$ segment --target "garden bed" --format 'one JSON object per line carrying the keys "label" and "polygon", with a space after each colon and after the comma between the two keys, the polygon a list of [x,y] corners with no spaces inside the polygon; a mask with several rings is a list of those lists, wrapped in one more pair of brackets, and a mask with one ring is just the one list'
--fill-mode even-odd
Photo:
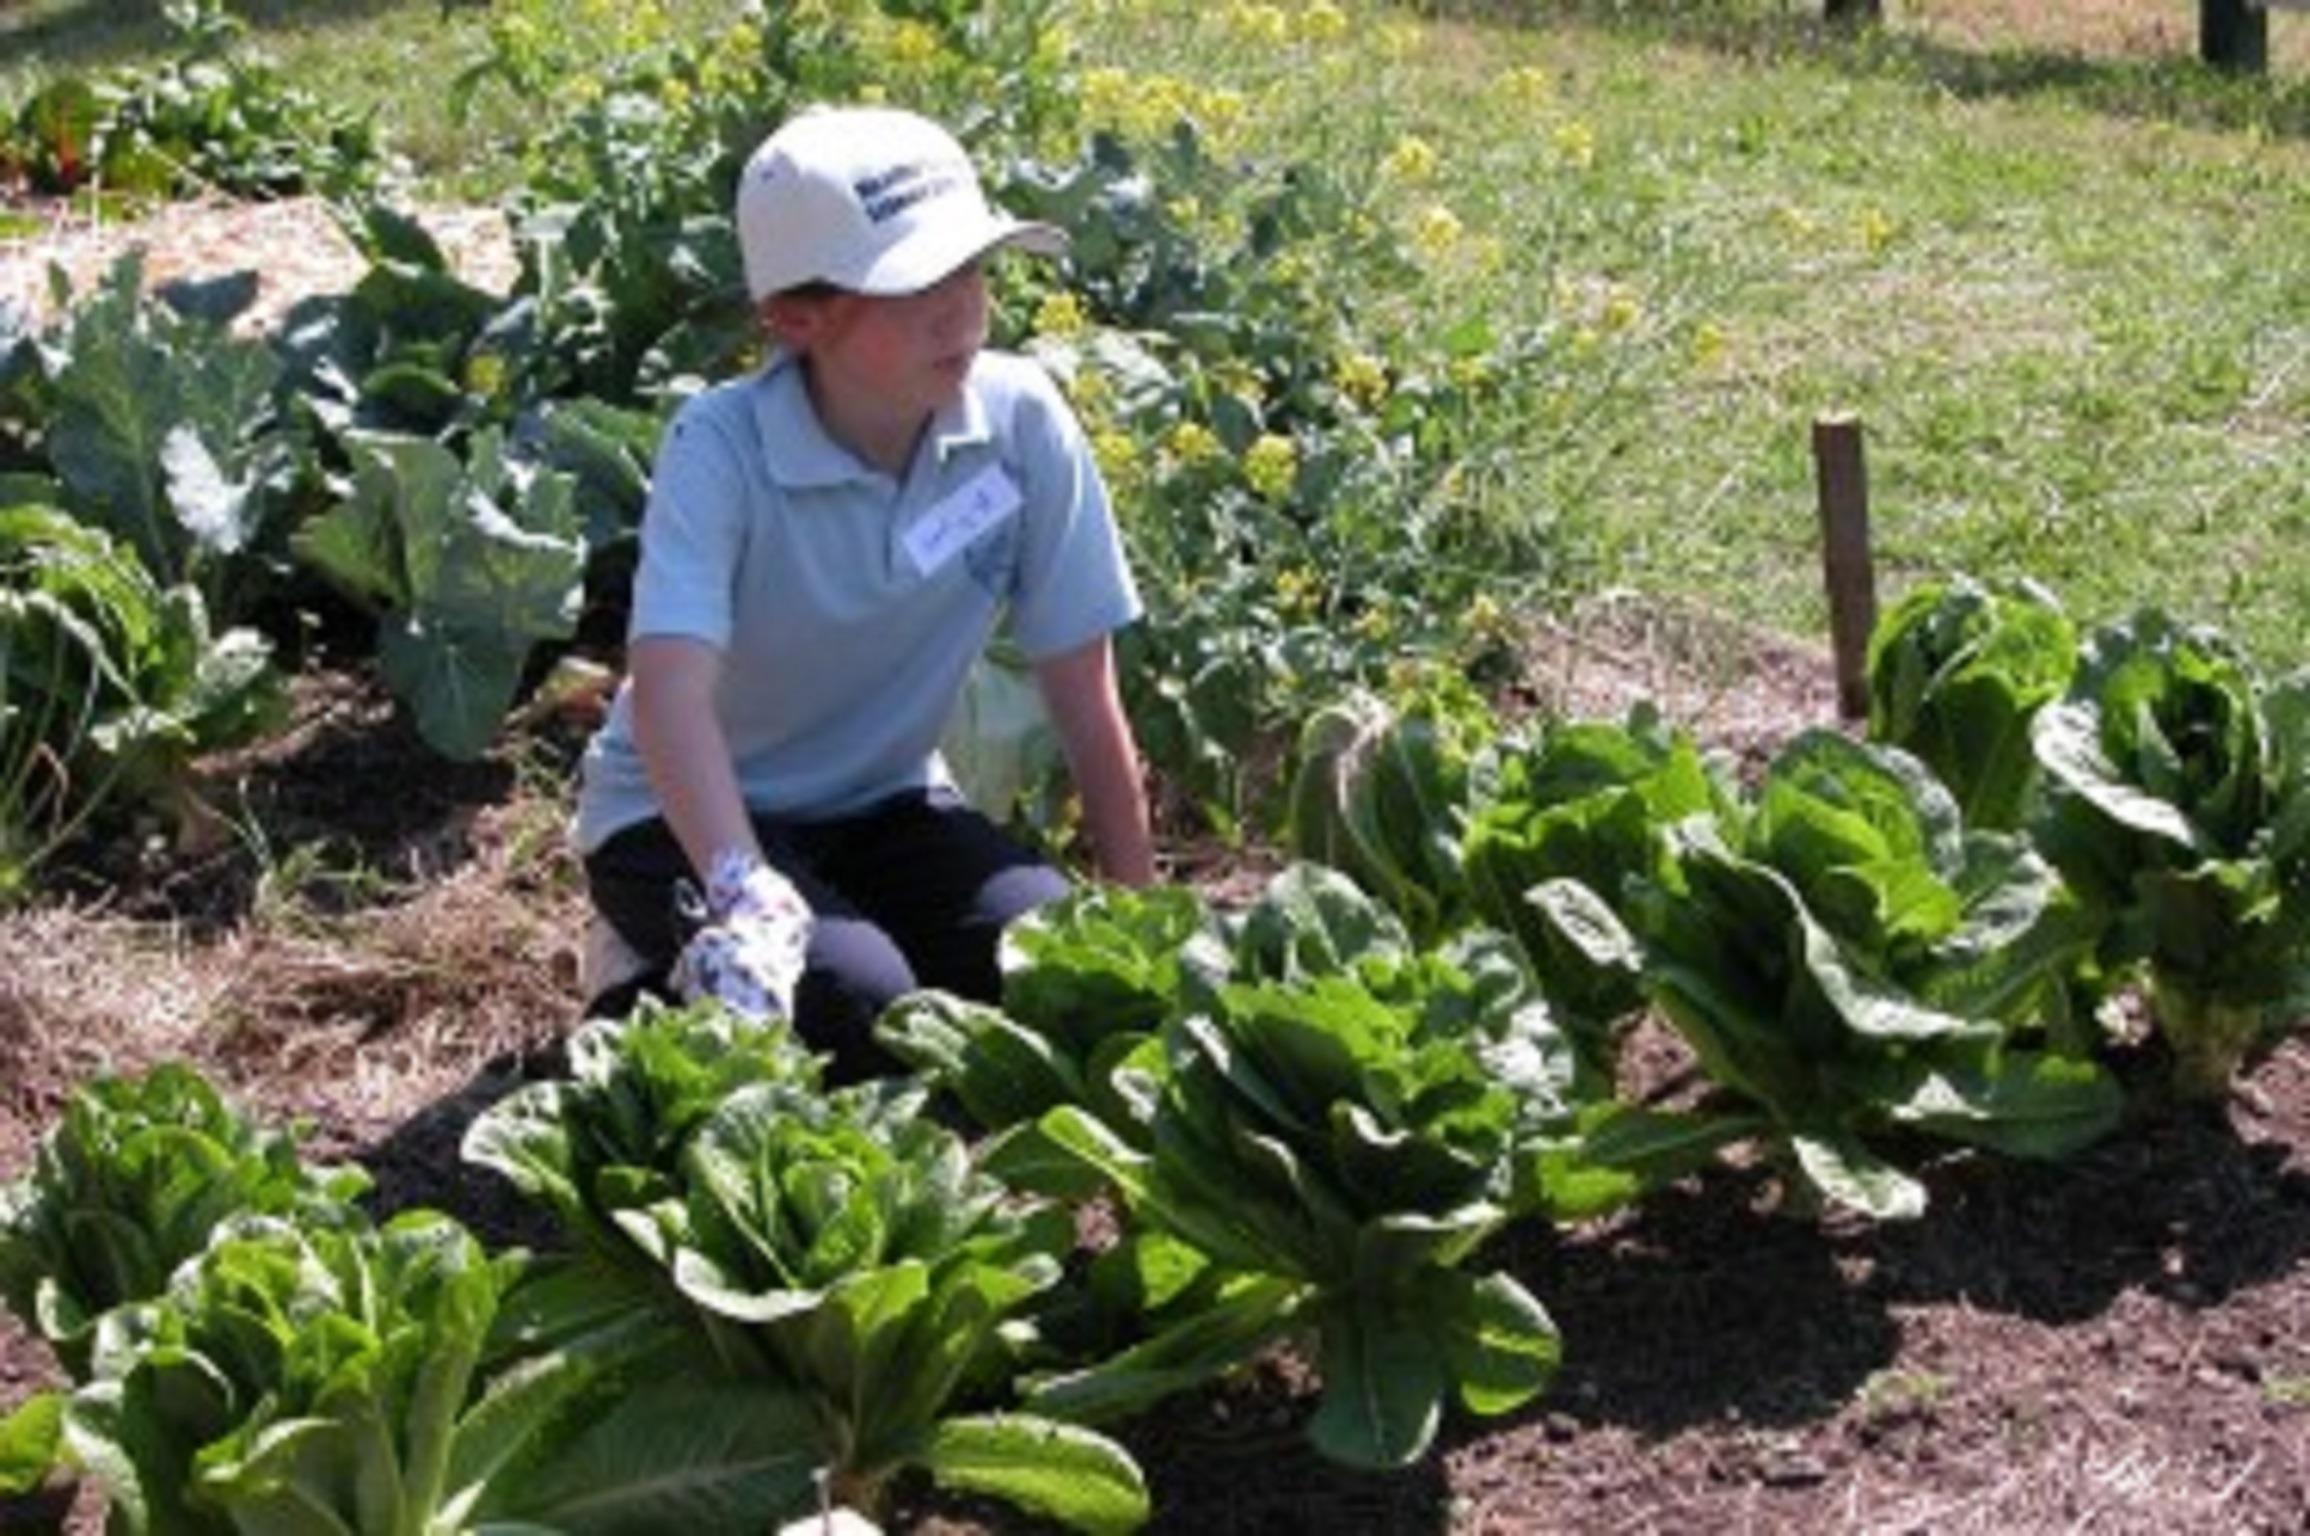
{"label": "garden bed", "polygon": [[[1762,1172],[1726,1168],[1568,1235],[1520,1227],[1499,1257],[1551,1310],[1568,1344],[1563,1372],[1542,1400],[1506,1421],[1450,1419],[1435,1454],[1407,1473],[1359,1475],[1318,1459],[1300,1433],[1315,1383],[1289,1354],[1124,1431],[1151,1480],[1158,1531],[1524,1532],[1569,1530],[2294,1532],[2310,1521],[2310,1044],[2298,1040],[2260,1064],[2219,1112],[2141,1117],[2086,1154],[2049,1168],[1954,1154],[1926,1167],[1930,1213],[1911,1226],[1790,1220]],[[380,1204],[443,1206],[495,1241],[551,1241],[504,1187],[456,1162],[457,1136],[481,1107],[546,1064],[577,1011],[573,953],[581,906],[558,832],[573,731],[534,733],[476,769],[445,774],[386,703],[352,678],[308,686],[296,728],[264,754],[219,771],[265,836],[155,863],[108,905],[35,909],[0,922],[0,1176],[19,1172],[70,1083],[99,1067],[190,1057],[266,1118],[309,1117],[316,1154],[359,1158],[377,1176]],[[1651,695],[1724,748],[1749,757],[1826,711],[1825,669],[1807,649],[1623,597],[1536,630],[1519,696],[1593,715]],[[1024,1529],[1013,1513],[921,1495],[901,1525],[947,1533]],[[0,1322],[0,1401],[52,1377],[44,1349]],[[98,1529],[94,1498],[0,1511],[6,1529]],[[1248,865],[1204,851],[1196,879],[1222,890]]]}

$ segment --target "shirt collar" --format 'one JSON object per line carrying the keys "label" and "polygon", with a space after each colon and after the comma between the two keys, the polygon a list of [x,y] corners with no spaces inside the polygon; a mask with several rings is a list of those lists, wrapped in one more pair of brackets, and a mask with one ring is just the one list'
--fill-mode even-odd
{"label": "shirt collar", "polygon": [[[754,412],[770,476],[787,489],[821,488],[874,480],[882,475],[827,433],[809,397],[804,372],[794,357],[779,352],[766,364],[755,383]],[[959,449],[990,442],[993,430],[973,372],[956,399],[941,407],[929,426],[929,439],[942,463]]]}

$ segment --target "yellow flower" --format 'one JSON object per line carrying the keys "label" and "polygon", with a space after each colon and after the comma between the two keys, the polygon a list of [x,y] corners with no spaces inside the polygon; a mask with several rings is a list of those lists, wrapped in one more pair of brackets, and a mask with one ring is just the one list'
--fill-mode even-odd
{"label": "yellow flower", "polygon": [[1215,460],[1221,454],[1222,446],[1216,435],[1201,422],[1183,421],[1175,426],[1167,439],[1166,448],[1170,456],[1184,467]]}
{"label": "yellow flower", "polygon": [[1709,368],[1720,362],[1729,350],[1729,338],[1720,326],[1710,321],[1704,321],[1695,328],[1690,345],[1691,359],[1696,368]]}
{"label": "yellow flower", "polygon": [[1139,468],[1139,450],[1135,439],[1127,432],[1117,429],[1105,429],[1091,435],[1091,445],[1094,458],[1103,477],[1111,483],[1120,484],[1127,483],[1135,477]]}
{"label": "yellow flower", "polygon": [[692,99],[689,83],[678,77],[670,76],[661,83],[659,90],[659,98],[670,112],[678,114],[686,110]]}
{"label": "yellow flower", "polygon": [[943,50],[942,41],[935,30],[919,20],[903,19],[894,25],[882,47],[885,56],[898,67],[918,70],[935,62]]}
{"label": "yellow flower", "polygon": [[1082,335],[1088,328],[1088,317],[1076,294],[1061,290],[1046,294],[1038,306],[1033,321],[1035,334],[1061,339],[1068,339]]}
{"label": "yellow flower", "polygon": [[1239,0],[1227,12],[1227,21],[1230,31],[1245,40],[1281,46],[1289,41],[1291,30],[1290,19],[1279,5],[1264,3],[1243,3]]}
{"label": "yellow flower", "polygon": [[1552,93],[1552,82],[1547,70],[1535,65],[1522,65],[1507,70],[1495,78],[1492,84],[1492,94],[1506,104],[1526,108],[1535,107],[1545,102]]}
{"label": "yellow flower", "polygon": [[1479,389],[1490,380],[1492,373],[1490,362],[1482,356],[1470,356],[1453,359],[1449,366],[1449,374],[1454,384],[1463,390],[1472,391]]}
{"label": "yellow flower", "polygon": [[1399,140],[1381,161],[1380,169],[1383,176],[1406,182],[1423,182],[1432,177],[1438,167],[1438,154],[1430,144],[1419,136],[1407,135]]}
{"label": "yellow flower", "polygon": [[1295,566],[1284,570],[1276,577],[1277,604],[1287,617],[1306,617],[1316,609],[1322,593],[1322,579],[1312,567]]}
{"label": "yellow flower", "polygon": [[1422,45],[1423,35],[1420,26],[1403,22],[1392,22],[1379,29],[1378,38],[1382,51],[1390,60],[1401,61],[1410,57]]}
{"label": "yellow flower", "polygon": [[1600,316],[1600,324],[1606,332],[1618,332],[1633,328],[1642,317],[1643,309],[1640,299],[1630,290],[1616,286],[1605,300]]}
{"label": "yellow flower", "polygon": [[1335,384],[1342,393],[1366,409],[1374,408],[1387,397],[1389,385],[1385,366],[1379,359],[1367,353],[1354,353],[1339,358],[1335,363],[1333,375]]}
{"label": "yellow flower", "polygon": [[1386,609],[1375,606],[1366,609],[1356,617],[1351,626],[1357,635],[1368,640],[1383,641],[1394,632],[1394,619]]}
{"label": "yellow flower", "polygon": [[1299,33],[1303,40],[1317,43],[1334,41],[1346,35],[1348,24],[1345,13],[1329,0],[1315,0],[1299,18]]}
{"label": "yellow flower", "polygon": [[468,358],[464,371],[464,384],[467,392],[487,398],[500,394],[506,382],[507,367],[505,358],[500,354],[484,352],[474,354]]}
{"label": "yellow flower", "polygon": [[1096,125],[1111,127],[1120,125],[1134,93],[1127,74],[1119,68],[1097,67],[1083,71],[1080,80],[1083,110],[1087,119]]}
{"label": "yellow flower", "polygon": [[1574,120],[1558,125],[1552,132],[1551,141],[1558,156],[1563,162],[1576,168],[1585,169],[1593,164],[1596,152],[1596,142],[1593,129],[1584,121]]}
{"label": "yellow flower", "polygon": [[1895,221],[1879,207],[1872,205],[1861,211],[1856,224],[1856,231],[1862,247],[1871,254],[1879,254],[1889,245],[1897,232]]}
{"label": "yellow flower", "polygon": [[1245,454],[1243,463],[1245,479],[1257,494],[1270,501],[1281,501],[1289,496],[1297,475],[1298,463],[1296,448],[1289,438],[1274,434],[1261,434]]}
{"label": "yellow flower", "polygon": [[1112,402],[1113,390],[1106,376],[1093,367],[1079,367],[1065,385],[1067,394],[1078,415],[1088,422],[1103,418]]}
{"label": "yellow flower", "polygon": [[1461,222],[1448,206],[1438,202],[1430,204],[1419,213],[1413,232],[1414,245],[1429,259],[1438,259],[1450,252],[1464,234]]}

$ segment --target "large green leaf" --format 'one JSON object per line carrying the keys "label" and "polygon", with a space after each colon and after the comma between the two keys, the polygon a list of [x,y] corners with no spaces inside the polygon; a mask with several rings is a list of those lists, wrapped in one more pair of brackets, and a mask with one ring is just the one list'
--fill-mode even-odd
{"label": "large green leaf", "polygon": [[1451,1384],[1448,1362],[1428,1321],[1400,1295],[1376,1295],[1360,1292],[1326,1301],[1318,1313],[1322,1397],[1307,1429],[1311,1442],[1325,1456],[1351,1466],[1380,1470],[1409,1466],[1427,1452],[1440,1423],[1442,1402]]}
{"label": "large green leaf", "polygon": [[352,498],[298,530],[296,550],[342,586],[385,607],[379,640],[382,669],[397,695],[409,704],[426,739],[447,756],[469,758],[482,752],[505,716],[533,645],[572,634],[581,597],[586,553],[567,476],[508,463],[494,431],[475,435],[467,463],[433,440],[372,434],[351,439],[358,463]]}
{"label": "large green leaf", "polygon": [[818,1473],[823,1460],[813,1408],[805,1395],[767,1383],[646,1379],[479,1503],[476,1519],[523,1522],[572,1536],[755,1536],[768,1525],[803,1515],[816,1507]]}
{"label": "large green leaf", "polygon": [[1457,1394],[1469,1411],[1489,1417],[1516,1410],[1549,1387],[1561,1362],[1561,1340],[1547,1311],[1511,1275],[1496,1273],[1478,1278],[1456,1271],[1437,1271],[1423,1277],[1421,1289],[1434,1328],[1440,1336]]}
{"label": "large green leaf", "polygon": [[938,991],[915,991],[893,1002],[874,1022],[876,1042],[953,1096],[979,1125],[995,1131],[1027,1121],[1060,1104],[1082,1102],[1086,1091],[1078,1064],[1061,1054],[1052,1038],[1013,1019],[1005,1010]]}
{"label": "large green leaf", "polygon": [[1095,1536],[1135,1531],[1149,1519],[1150,1507],[1143,1475],[1125,1450],[1088,1429],[1019,1414],[948,1418],[937,1425],[921,1462],[942,1486],[1001,1497],[1021,1507]]}
{"label": "large green leaf", "polygon": [[1142,1413],[1166,1398],[1199,1385],[1244,1362],[1287,1330],[1312,1291],[1308,1284],[1270,1277],[1248,1277],[1229,1283],[1218,1298],[1123,1351],[1088,1367],[1059,1373],[1033,1384],[1025,1403],[1033,1411],[1085,1424],[1112,1423]]}

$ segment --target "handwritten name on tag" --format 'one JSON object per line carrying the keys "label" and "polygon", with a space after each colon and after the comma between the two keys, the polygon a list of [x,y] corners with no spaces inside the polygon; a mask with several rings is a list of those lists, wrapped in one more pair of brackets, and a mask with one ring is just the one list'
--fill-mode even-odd
{"label": "handwritten name on tag", "polygon": [[1000,465],[990,465],[957,490],[923,512],[903,533],[903,546],[918,575],[927,576],[941,568],[982,534],[1016,511],[1023,503],[1022,494]]}

